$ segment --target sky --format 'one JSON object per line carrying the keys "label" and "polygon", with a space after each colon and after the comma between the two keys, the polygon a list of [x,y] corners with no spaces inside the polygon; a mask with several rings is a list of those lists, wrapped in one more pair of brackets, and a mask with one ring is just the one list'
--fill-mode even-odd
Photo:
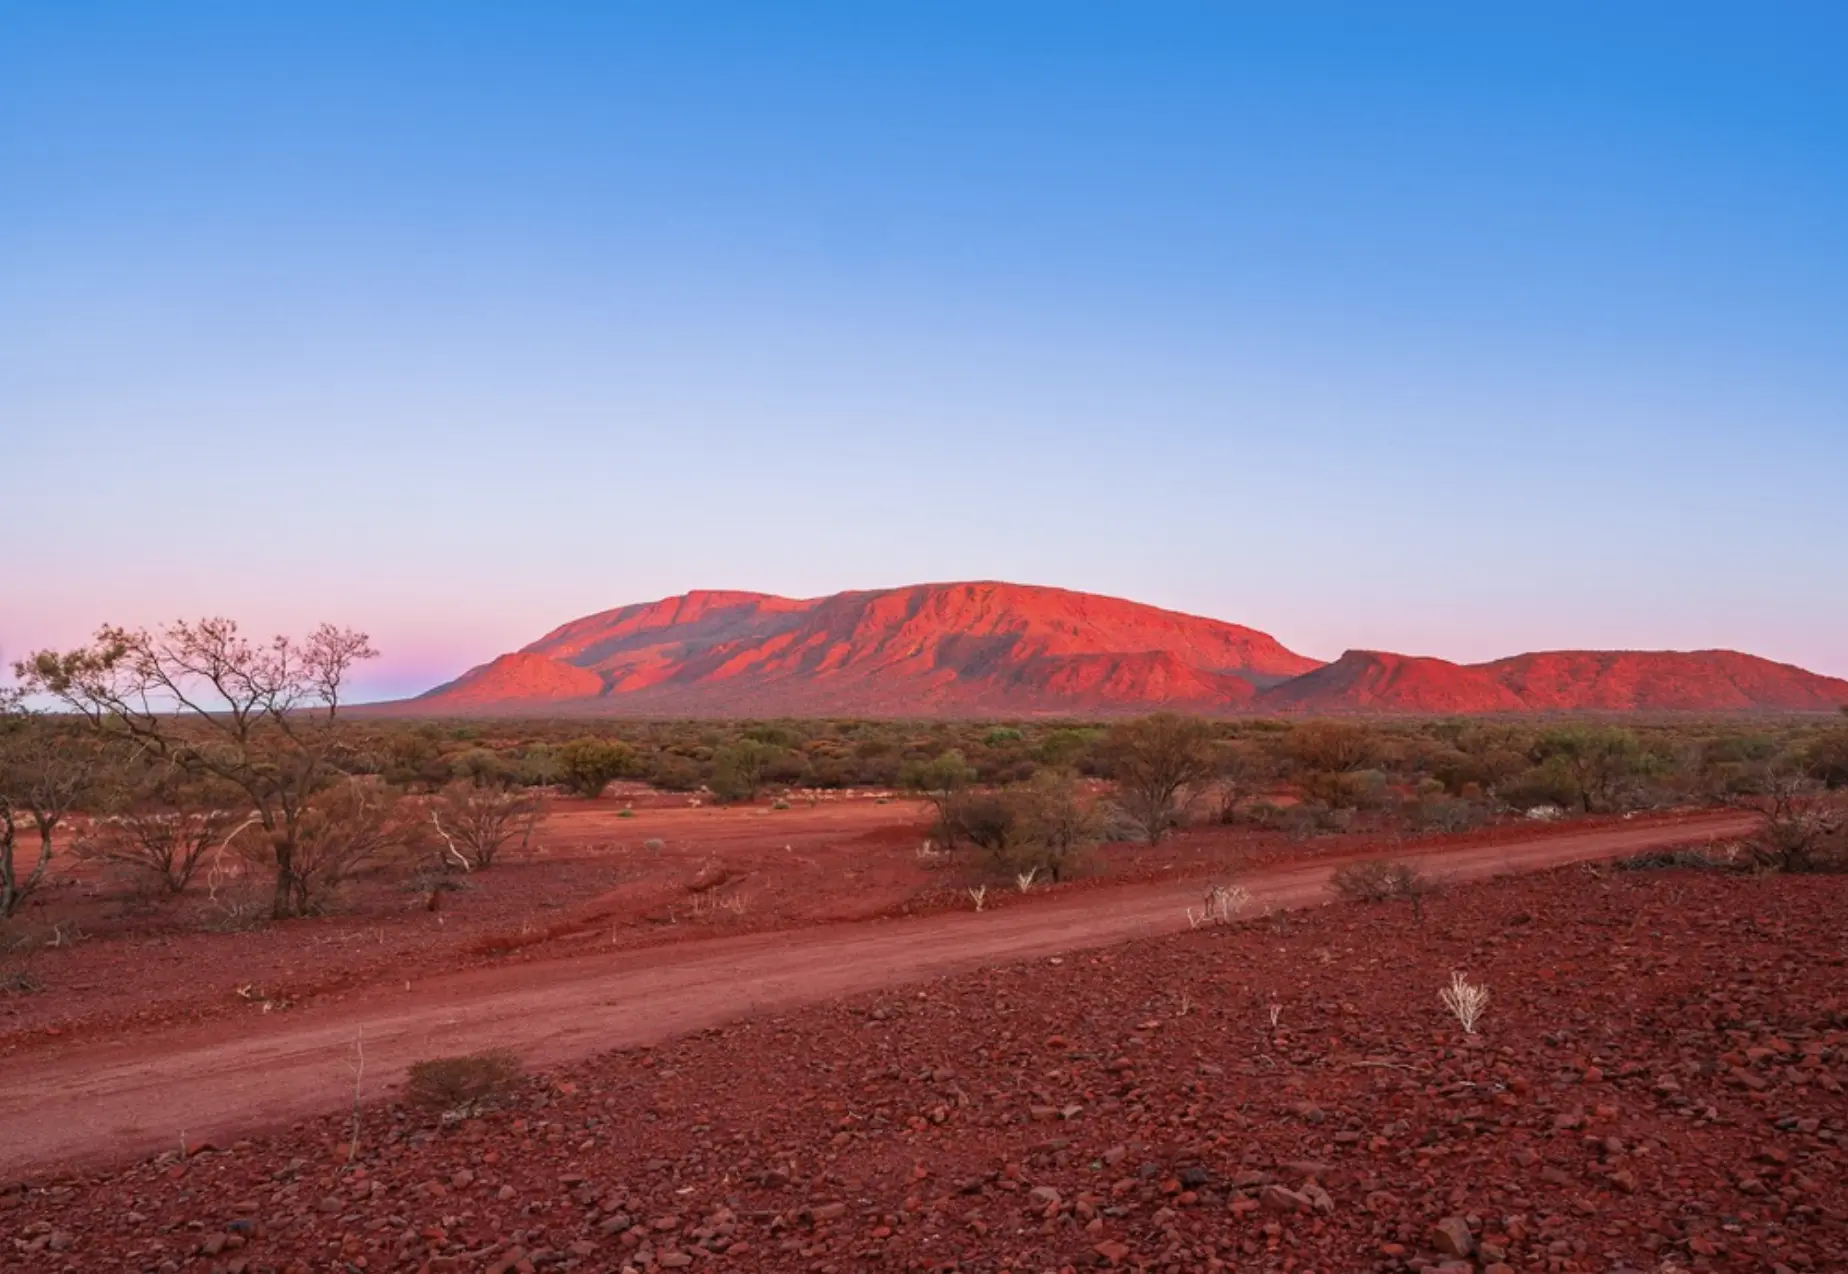
{"label": "sky", "polygon": [[228,614],[259,635],[331,621],[367,630],[384,653],[358,688],[367,696],[415,693],[582,614],[699,587],[805,595],[937,580],[996,578],[1096,591],[1252,625],[1318,658],[1367,647],[1475,661],[1530,649],[1734,647],[1848,676],[1848,5],[886,2],[881,4],[117,3],[0,0],[0,462],[12,515],[0,549],[0,657],[81,642],[97,625]]}

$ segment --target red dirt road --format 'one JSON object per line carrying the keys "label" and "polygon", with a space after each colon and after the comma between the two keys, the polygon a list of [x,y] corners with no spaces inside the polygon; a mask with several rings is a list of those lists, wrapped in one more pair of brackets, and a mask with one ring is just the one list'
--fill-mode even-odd
{"label": "red dirt road", "polygon": [[[556,1064],[610,1049],[649,1044],[747,1015],[911,982],[990,964],[1107,945],[1186,926],[1185,908],[1199,903],[1199,884],[1179,882],[1093,890],[999,911],[860,923],[481,970],[356,995],[247,1021],[150,1032],[119,1040],[43,1048],[11,1062],[0,1092],[0,1180],[135,1157],[159,1150],[216,1142],[338,1108],[353,1100],[356,1063],[363,1052],[362,1100],[374,1102],[400,1083],[407,1065],[421,1058],[511,1046],[531,1065]],[[1740,836],[1753,826],[1753,816],[1727,813],[1638,827],[1563,832],[1489,846],[1449,848],[1417,856],[1428,872],[1460,881]],[[1252,893],[1252,914],[1325,902],[1329,862],[1247,874],[1237,880]]]}

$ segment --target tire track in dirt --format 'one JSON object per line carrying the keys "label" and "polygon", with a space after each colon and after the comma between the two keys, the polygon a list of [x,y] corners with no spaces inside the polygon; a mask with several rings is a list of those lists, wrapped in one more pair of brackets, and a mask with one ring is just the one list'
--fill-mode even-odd
{"label": "tire track in dirt", "polygon": [[[366,1101],[387,1096],[413,1060],[496,1047],[513,1047],[530,1065],[549,1066],[611,1049],[648,1044],[743,1017],[1016,960],[1095,948],[1186,928],[1186,907],[1199,904],[1199,882],[1166,882],[1101,889],[1002,910],[858,923],[463,972],[413,984],[408,991],[386,986],[274,1016],[43,1049],[10,1062],[0,1093],[0,1180],[133,1158],[166,1149],[212,1144],[342,1107],[353,1099],[355,1063],[363,1051]],[[1407,854],[1426,871],[1456,882],[1740,836],[1755,824],[1752,816],[1726,812],[1640,827],[1554,833],[1527,840]],[[1327,861],[1236,876],[1253,897],[1250,913],[1324,903],[1333,863]]]}

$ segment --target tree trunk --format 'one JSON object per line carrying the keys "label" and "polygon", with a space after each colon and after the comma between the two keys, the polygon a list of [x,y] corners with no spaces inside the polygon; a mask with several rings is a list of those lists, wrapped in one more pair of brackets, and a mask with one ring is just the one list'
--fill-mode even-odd
{"label": "tree trunk", "polygon": [[273,844],[277,868],[272,906],[272,919],[286,919],[295,912],[297,883],[293,867],[293,845],[278,837]]}

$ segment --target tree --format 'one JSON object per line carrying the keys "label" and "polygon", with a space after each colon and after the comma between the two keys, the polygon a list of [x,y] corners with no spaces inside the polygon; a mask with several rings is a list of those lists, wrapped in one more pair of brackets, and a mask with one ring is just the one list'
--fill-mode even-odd
{"label": "tree", "polygon": [[1546,730],[1537,742],[1533,754],[1535,761],[1558,778],[1573,800],[1587,813],[1608,811],[1617,807],[1634,781],[1649,771],[1649,758],[1635,734],[1619,727],[1593,727],[1573,725]]}
{"label": "tree", "polygon": [[529,846],[536,824],[545,812],[545,796],[530,789],[509,789],[479,786],[462,778],[448,785],[429,806],[430,818],[444,846],[446,860],[466,871],[489,868],[501,850],[518,835],[522,848]]}
{"label": "tree", "polygon": [[377,654],[364,634],[323,624],[303,642],[280,635],[259,646],[242,637],[234,620],[214,618],[193,622],[179,621],[157,632],[104,626],[89,646],[68,652],[41,651],[14,667],[27,692],[50,695],[84,717],[95,730],[193,776],[215,778],[240,790],[266,836],[265,858],[274,871],[272,916],[298,915],[307,892],[298,860],[310,821],[324,841],[329,809],[315,804],[316,795],[343,778],[347,749],[336,717],[341,691],[354,665]]}
{"label": "tree", "polygon": [[722,802],[747,801],[754,799],[764,782],[767,771],[784,753],[781,747],[752,738],[746,737],[715,751],[709,785],[715,797]]}
{"label": "tree", "polygon": [[1012,867],[1017,871],[1023,868],[1050,876],[1054,883],[1065,879],[1078,867],[1084,854],[1102,839],[1101,821],[1092,807],[1083,799],[1078,781],[1069,772],[1043,771],[1027,782],[1010,789],[1007,795],[1014,806],[1015,842]]}
{"label": "tree", "polygon": [[1222,745],[1218,751],[1216,764],[1220,805],[1219,818],[1222,823],[1232,823],[1238,820],[1240,807],[1247,801],[1262,794],[1275,775],[1275,766],[1269,756],[1253,745],[1234,741]]}
{"label": "tree", "polygon": [[1192,791],[1212,778],[1216,764],[1213,727],[1204,720],[1167,713],[1159,713],[1113,726],[1104,744],[1117,790],[1117,802],[1126,817],[1150,844],[1156,843],[1179,822]]}
{"label": "tree", "polygon": [[1324,773],[1351,773],[1371,768],[1376,762],[1379,751],[1378,742],[1366,728],[1349,722],[1331,721],[1313,721],[1294,727],[1286,738],[1285,749],[1292,762],[1300,769]]}
{"label": "tree", "polygon": [[420,848],[421,828],[414,802],[375,778],[345,777],[316,792],[309,800],[298,821],[291,884],[290,913],[305,916],[324,909],[329,898],[342,883],[366,867],[386,860],[413,857]]}
{"label": "tree", "polygon": [[556,758],[558,773],[565,786],[587,799],[595,799],[610,782],[633,773],[636,766],[636,755],[633,748],[623,742],[587,736],[567,743],[558,749]]}
{"label": "tree", "polygon": [[1752,856],[1764,867],[1791,872],[1835,870],[1848,866],[1848,800],[1806,775],[1798,765],[1784,764],[1773,766],[1755,794],[1734,798],[1737,803],[1756,810],[1762,819],[1758,835],[1751,843]]}
{"label": "tree", "polygon": [[[24,709],[15,694],[0,705],[0,807],[0,901],[0,918],[12,915],[25,898],[41,886],[53,854],[56,829],[72,809],[92,790],[100,764],[95,743],[70,725]],[[15,859],[18,824],[22,816],[33,821],[40,845],[32,867],[21,876]]]}
{"label": "tree", "polygon": [[1808,746],[1806,757],[1811,775],[1832,789],[1848,787],[1848,724],[1821,732]]}
{"label": "tree", "polygon": [[921,796],[932,804],[937,812],[936,834],[946,849],[953,849],[958,842],[963,826],[960,808],[977,775],[959,750],[947,750],[931,760],[910,762],[901,769],[899,777],[900,786]]}

